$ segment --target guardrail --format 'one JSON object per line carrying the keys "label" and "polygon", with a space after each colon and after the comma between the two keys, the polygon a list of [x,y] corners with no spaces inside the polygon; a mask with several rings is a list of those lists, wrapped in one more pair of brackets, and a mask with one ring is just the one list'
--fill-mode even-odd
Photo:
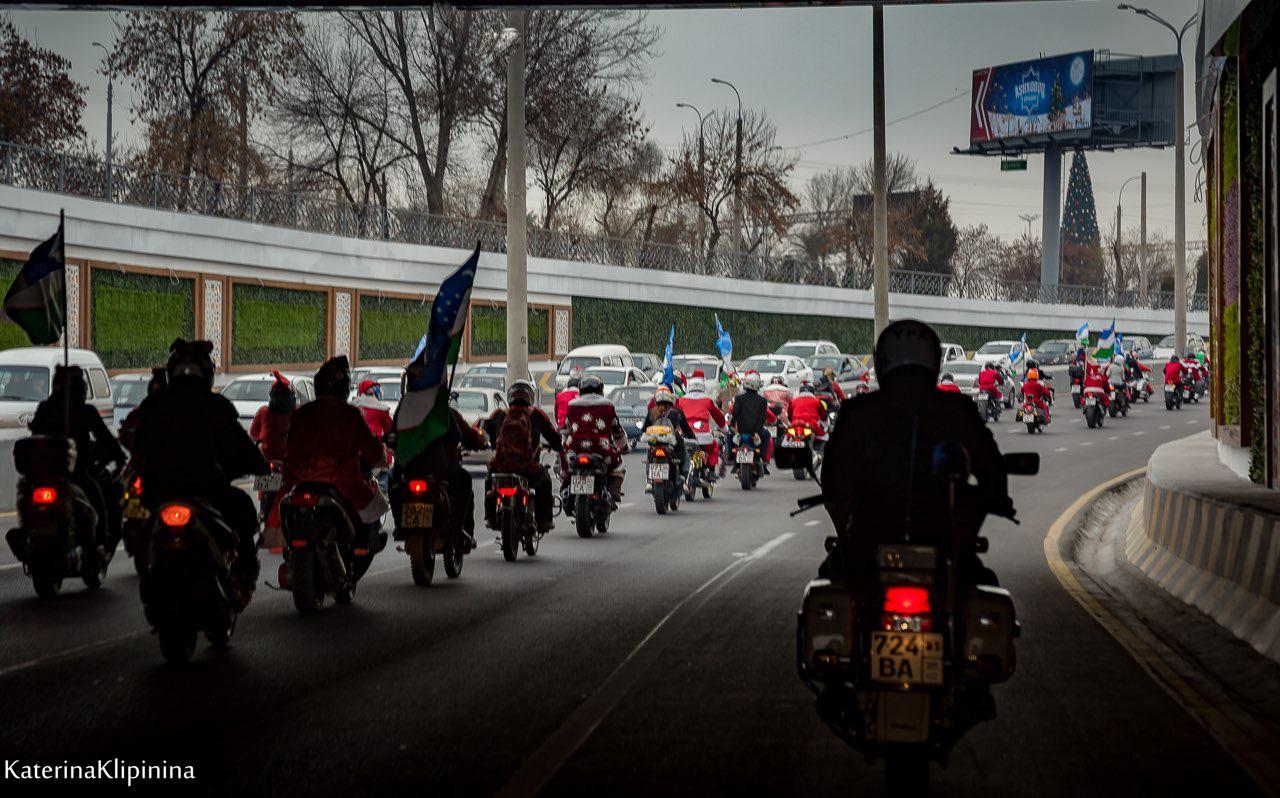
{"label": "guardrail", "polygon": [[[409,209],[349,203],[315,196],[115,165],[108,169],[103,162],[86,157],[0,142],[3,183],[18,187],[100,199],[114,203],[211,216],[341,236],[467,249],[479,242],[484,251],[503,253],[506,246],[506,222],[437,216]],[[679,273],[870,290],[871,269],[855,264],[825,264],[809,260],[744,253],[712,253],[705,257],[682,247],[635,240],[532,228],[528,229],[528,250],[532,256]],[[945,274],[891,270],[890,292],[950,298],[1134,308],[1173,309],[1173,293],[1120,291],[1108,288],[1004,281],[993,277],[961,279]],[[1192,296],[1190,311],[1207,311],[1207,295]]]}

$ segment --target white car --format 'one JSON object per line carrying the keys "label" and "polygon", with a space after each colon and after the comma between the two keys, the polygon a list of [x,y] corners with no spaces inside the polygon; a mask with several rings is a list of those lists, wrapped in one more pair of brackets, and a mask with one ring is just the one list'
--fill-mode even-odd
{"label": "white car", "polygon": [[818,340],[789,340],[775,351],[774,355],[791,355],[806,360],[816,356],[840,354],[840,349],[832,341]]}
{"label": "white car", "polygon": [[944,367],[947,364],[956,361],[963,361],[967,359],[966,352],[964,348],[960,345],[952,343],[941,343],[942,357],[941,361]]}
{"label": "white car", "polygon": [[[55,367],[64,363],[64,350],[59,346],[43,347],[21,347],[0,352],[0,428],[26,428],[33,418],[38,404],[50,395]],[[83,349],[69,349],[69,364],[82,368],[87,384],[87,403],[95,408],[103,419],[109,423],[113,414],[112,392],[106,369],[96,353]]]}
{"label": "white car", "polygon": [[[465,372],[466,376],[477,375],[475,376],[485,375],[506,377],[507,371],[507,365],[504,361],[495,363],[485,363],[472,365]],[[523,379],[534,382],[532,373],[527,368]]]}
{"label": "white car", "polygon": [[631,353],[625,346],[608,344],[577,347],[569,352],[559,364],[556,376],[556,391],[562,390],[566,387],[571,373],[595,366],[625,367],[630,368],[635,366]]}
{"label": "white car", "polygon": [[350,371],[351,381],[351,391],[348,399],[354,399],[357,394],[360,383],[367,379],[383,384],[388,380],[393,380],[398,384],[405,374],[405,369],[401,367],[385,366],[366,366],[354,368]]}
{"label": "white car", "polygon": [[756,355],[748,358],[740,365],[739,370],[744,373],[751,370],[759,372],[763,382],[768,384],[773,376],[781,376],[784,383],[795,393],[802,383],[813,380],[813,370],[799,357],[792,355],[774,355]]}
{"label": "white car", "polygon": [[[276,378],[271,373],[238,376],[222,388],[221,394],[235,406],[241,426],[248,430],[257,411],[268,403],[270,389]],[[299,407],[315,398],[314,382],[311,376],[294,374],[282,374],[293,384]]]}
{"label": "white car", "polygon": [[955,383],[963,393],[976,401],[978,394],[977,379],[984,366],[973,361],[963,360],[942,365],[942,372],[951,374]]}
{"label": "white car", "polygon": [[450,406],[457,410],[464,420],[472,426],[490,417],[495,410],[506,407],[506,402],[504,394],[497,390],[478,388],[457,388],[452,393],[450,399]]}
{"label": "white car", "polygon": [[381,402],[387,406],[390,413],[394,416],[402,395],[402,380],[399,378],[384,378],[377,381],[382,393]]}
{"label": "white car", "polygon": [[973,361],[983,365],[990,363],[996,363],[1005,367],[1010,368],[1010,355],[1014,348],[1020,345],[1020,341],[1006,340],[989,341],[975,352]]}
{"label": "white car", "polygon": [[631,367],[590,367],[583,372],[583,376],[598,376],[604,384],[604,396],[608,396],[617,388],[634,385],[648,384],[649,378],[640,369]]}
{"label": "white car", "polygon": [[[722,358],[708,354],[685,354],[672,357],[673,370],[681,372],[687,378],[696,371],[700,370],[704,372],[705,378],[709,381],[718,381],[723,364]],[[662,374],[658,374],[659,381]]]}
{"label": "white car", "polygon": [[1202,337],[1194,333],[1187,333],[1187,346],[1183,350],[1174,352],[1174,335],[1167,335],[1154,347],[1152,358],[1155,361],[1168,361],[1173,354],[1178,354],[1180,358],[1185,355],[1187,351],[1198,351],[1206,346]]}
{"label": "white car", "polygon": [[110,381],[112,389],[113,403],[113,416],[112,423],[116,429],[130,412],[138,406],[146,396],[149,384],[153,375],[149,373],[131,373],[114,376]]}

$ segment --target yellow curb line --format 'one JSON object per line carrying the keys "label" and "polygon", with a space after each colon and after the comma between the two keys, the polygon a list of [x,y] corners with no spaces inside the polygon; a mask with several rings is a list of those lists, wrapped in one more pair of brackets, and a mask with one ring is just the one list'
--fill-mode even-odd
{"label": "yellow curb line", "polygon": [[1044,540],[1045,558],[1062,586],[1133,658],[1148,674],[1167,693],[1228,752],[1264,792],[1273,796],[1280,796],[1280,765],[1275,761],[1274,752],[1263,751],[1220,710],[1208,701],[1171,665],[1166,656],[1120,621],[1081,585],[1074,568],[1061,557],[1061,538],[1088,507],[1102,495],[1120,485],[1145,474],[1146,466],[1113,478],[1085,493],[1055,520]]}

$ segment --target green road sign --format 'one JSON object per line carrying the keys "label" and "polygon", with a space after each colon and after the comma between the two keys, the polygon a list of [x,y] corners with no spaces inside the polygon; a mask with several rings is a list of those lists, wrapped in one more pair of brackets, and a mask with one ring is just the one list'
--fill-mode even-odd
{"label": "green road sign", "polygon": [[1027,167],[1027,162],[1024,158],[1019,160],[1005,160],[1001,161],[1001,171],[1026,171]]}

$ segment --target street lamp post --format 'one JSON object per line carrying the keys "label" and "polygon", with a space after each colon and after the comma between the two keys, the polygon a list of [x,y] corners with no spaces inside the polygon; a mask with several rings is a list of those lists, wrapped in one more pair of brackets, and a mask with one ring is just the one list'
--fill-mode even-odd
{"label": "street lamp post", "polygon": [[113,169],[113,133],[112,129],[113,119],[113,74],[110,63],[110,53],[104,45],[98,42],[93,42],[92,45],[102,49],[106,58],[108,85],[107,100],[105,178],[105,196],[109,201],[112,197]]}
{"label": "street lamp post", "polygon": [[1140,297],[1145,301],[1147,280],[1146,233],[1146,174],[1144,170],[1140,175],[1132,177],[1123,182],[1118,194],[1116,214],[1117,235],[1116,240],[1116,285],[1117,295],[1122,289],[1121,278],[1120,247],[1122,236],[1122,203],[1123,191],[1128,184],[1136,180],[1141,180],[1141,195],[1140,260],[1139,271]]}
{"label": "street lamp post", "polygon": [[507,117],[508,121],[507,204],[507,294],[506,319],[507,385],[527,377],[528,365],[526,171],[525,86],[525,10],[507,9],[506,14],[506,28],[510,45],[507,54]]}
{"label": "street lamp post", "polygon": [[712,83],[725,85],[733,90],[738,102],[738,110],[736,123],[735,167],[734,178],[734,201],[735,207],[734,218],[734,244],[736,251],[740,253],[743,249],[742,233],[743,229],[743,212],[741,194],[743,131],[742,103],[739,92],[732,83],[718,78],[711,78]]}
{"label": "street lamp post", "polygon": [[1032,230],[1031,226],[1034,221],[1041,216],[1038,214],[1019,214],[1019,218],[1028,225],[1027,232],[1027,238],[1030,239]]}
{"label": "street lamp post", "polygon": [[[700,201],[705,203],[706,199],[705,172],[705,140],[704,135],[705,117],[693,104],[678,102],[677,107],[690,109],[699,117],[698,157],[698,168]],[[698,215],[698,246],[699,260],[702,260],[705,243],[705,214],[700,207]]]}
{"label": "street lamp post", "polygon": [[1182,52],[1182,38],[1196,21],[1196,15],[1192,15],[1180,29],[1148,9],[1120,3],[1117,8],[1131,11],[1159,23],[1173,34],[1177,45],[1177,63],[1175,86],[1176,95],[1175,104],[1175,252],[1174,275],[1174,326],[1175,346],[1180,349],[1186,346],[1186,317],[1187,309],[1185,247],[1185,165],[1184,138],[1185,132],[1184,109],[1184,72]]}

